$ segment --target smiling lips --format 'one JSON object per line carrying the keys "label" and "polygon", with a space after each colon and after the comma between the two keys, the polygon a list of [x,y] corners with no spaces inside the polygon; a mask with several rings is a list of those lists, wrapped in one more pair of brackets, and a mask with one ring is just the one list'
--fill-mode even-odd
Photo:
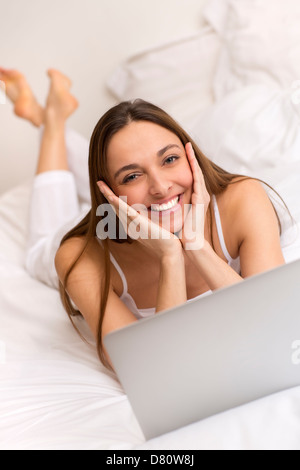
{"label": "smiling lips", "polygon": [[179,202],[180,198],[180,196],[176,196],[176,197],[172,199],[166,203],[160,204],[152,204],[150,208],[152,211],[157,212],[161,212],[169,210],[176,206]]}

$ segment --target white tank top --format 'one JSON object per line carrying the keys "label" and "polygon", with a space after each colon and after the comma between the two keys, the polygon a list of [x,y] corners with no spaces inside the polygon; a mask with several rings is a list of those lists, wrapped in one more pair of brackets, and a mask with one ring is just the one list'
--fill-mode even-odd
{"label": "white tank top", "polygon": [[[146,318],[151,316],[155,314],[155,308],[139,309],[136,304],[133,298],[128,291],[128,287],[126,278],[121,268],[116,260],[110,252],[110,258],[112,263],[115,267],[121,278],[123,285],[123,290],[122,294],[120,298],[123,302],[135,316],[138,319]],[[213,194],[212,198],[213,206],[215,217],[218,235],[221,247],[224,254],[228,262],[228,265],[232,267],[237,273],[240,273],[240,258],[232,259],[228,252],[225,242],[221,222],[220,215],[216,199],[216,198]],[[210,289],[208,291],[194,298],[196,299],[200,298],[204,296],[213,293]],[[195,300],[193,299],[189,299],[188,301]]]}

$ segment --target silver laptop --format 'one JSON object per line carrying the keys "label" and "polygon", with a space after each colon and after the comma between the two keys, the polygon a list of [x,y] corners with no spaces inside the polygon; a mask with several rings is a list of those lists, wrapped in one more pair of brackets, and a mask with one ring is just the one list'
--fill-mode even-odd
{"label": "silver laptop", "polygon": [[128,397],[146,439],[150,439],[207,417],[285,389],[300,385],[300,260],[298,260],[247,279],[236,285],[221,289],[209,295],[137,322],[107,335],[104,342],[120,381]]}

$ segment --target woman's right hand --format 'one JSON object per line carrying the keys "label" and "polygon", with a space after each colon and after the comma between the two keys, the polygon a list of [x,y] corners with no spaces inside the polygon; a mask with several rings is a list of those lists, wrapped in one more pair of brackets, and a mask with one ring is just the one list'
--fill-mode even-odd
{"label": "woman's right hand", "polygon": [[122,225],[129,237],[136,240],[151,251],[160,258],[171,257],[177,256],[178,254],[182,255],[183,250],[182,245],[178,237],[154,222],[149,218],[146,211],[138,211],[131,207],[121,198],[115,195],[105,182],[101,181],[97,183],[101,192],[111,205],[117,214]]}

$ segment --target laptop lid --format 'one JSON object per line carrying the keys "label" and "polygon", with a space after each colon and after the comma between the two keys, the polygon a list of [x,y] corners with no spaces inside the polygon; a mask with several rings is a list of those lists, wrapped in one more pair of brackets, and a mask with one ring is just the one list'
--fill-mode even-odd
{"label": "laptop lid", "polygon": [[128,397],[146,439],[150,439],[223,411],[262,397],[300,384],[300,361],[295,360],[298,348],[300,359],[300,260],[298,260],[244,280],[240,283],[216,291],[212,294],[139,321],[107,335],[104,342],[118,377]]}

